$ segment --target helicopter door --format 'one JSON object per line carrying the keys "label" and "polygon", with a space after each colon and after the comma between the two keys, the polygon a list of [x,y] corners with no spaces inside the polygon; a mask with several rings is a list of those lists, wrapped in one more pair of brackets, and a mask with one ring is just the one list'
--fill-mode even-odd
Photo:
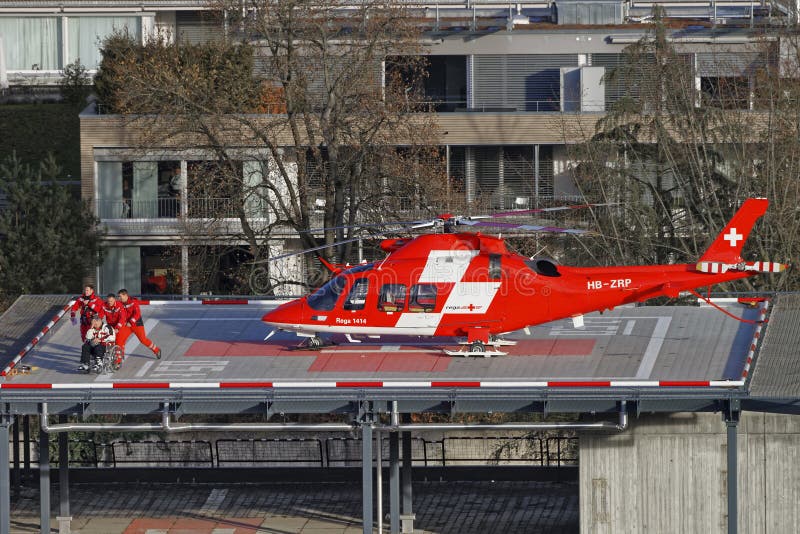
{"label": "helicopter door", "polygon": [[406,320],[419,327],[437,327],[441,318],[441,314],[434,313],[437,303],[438,290],[436,284],[426,283],[422,283],[411,286],[410,295],[408,308],[409,316]]}

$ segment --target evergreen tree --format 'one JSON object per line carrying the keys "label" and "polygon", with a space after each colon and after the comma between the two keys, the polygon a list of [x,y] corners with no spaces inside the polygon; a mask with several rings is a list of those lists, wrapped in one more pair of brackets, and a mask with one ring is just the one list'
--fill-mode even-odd
{"label": "evergreen tree", "polygon": [[0,214],[0,300],[7,302],[21,294],[34,294],[79,292],[86,274],[94,271],[101,259],[100,235],[97,229],[97,220],[86,203],[73,197],[67,186],[59,185],[61,170],[50,155],[37,169],[23,163],[13,154],[0,163],[0,192],[5,195],[6,205]]}

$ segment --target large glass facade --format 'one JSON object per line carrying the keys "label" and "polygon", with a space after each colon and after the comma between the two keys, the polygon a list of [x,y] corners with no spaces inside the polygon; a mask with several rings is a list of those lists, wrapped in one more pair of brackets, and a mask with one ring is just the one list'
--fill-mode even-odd
{"label": "large glass facade", "polygon": [[[103,39],[117,31],[124,31],[138,40],[142,34],[142,16],[129,15],[127,16],[69,16],[65,17],[43,16],[0,16],[0,34],[3,38],[6,66],[9,71],[58,71],[64,67],[62,57],[66,57],[67,63],[77,59],[89,70],[95,70],[101,61],[100,49]],[[62,22],[66,18],[66,32]]]}
{"label": "large glass facade", "polygon": [[181,197],[182,183],[181,166],[179,161],[112,161],[97,163],[97,181],[98,215],[102,219],[155,218],[176,218],[181,212]]}
{"label": "large glass facade", "polygon": [[475,204],[484,209],[525,209],[537,205],[537,200],[552,197],[554,193],[553,151],[550,145],[514,145],[510,146],[488,146],[450,147],[448,175],[458,187],[464,189],[467,202]]}
{"label": "large glass facade", "polygon": [[[186,162],[186,178],[182,173],[182,161],[97,161],[97,192],[98,214],[101,220],[175,218],[186,214],[189,218],[212,219],[240,218],[243,208],[245,216],[252,220],[265,220],[269,218],[270,198],[274,202],[277,195],[288,195],[288,189],[282,176],[270,175],[267,162],[254,160],[220,162],[202,160]],[[268,181],[274,182],[274,190],[266,185]]]}
{"label": "large glass facade", "polygon": [[162,294],[181,294],[182,276],[180,266],[180,247],[156,246],[112,246],[106,248],[103,263],[101,267],[100,290],[103,295],[125,288],[133,294],[157,295]]}
{"label": "large glass facade", "polygon": [[100,47],[103,39],[115,32],[124,31],[139,40],[141,33],[141,18],[133,16],[94,16],[88,17],[83,16],[79,17],[68,17],[68,57],[69,61],[79,60],[88,70],[95,70],[101,61]]}
{"label": "large glass facade", "polygon": [[3,38],[6,61],[6,68],[10,71],[38,71],[58,70],[62,68],[61,61],[62,42],[61,19],[57,17],[0,17],[0,34]]}

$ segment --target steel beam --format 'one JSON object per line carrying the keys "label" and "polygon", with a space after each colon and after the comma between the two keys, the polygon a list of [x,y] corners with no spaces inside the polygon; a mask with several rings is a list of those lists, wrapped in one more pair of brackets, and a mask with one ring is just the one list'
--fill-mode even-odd
{"label": "steel beam", "polygon": [[9,431],[12,421],[12,417],[7,414],[0,414],[0,534],[10,534],[10,481],[9,450]]}
{"label": "steel beam", "polygon": [[728,534],[737,534],[738,530],[738,472],[737,437],[737,430],[739,419],[739,412],[731,412],[726,419],[727,433],[727,496]]}
{"label": "steel beam", "polygon": [[30,470],[31,466],[30,461],[30,416],[26,414],[23,418],[23,469],[26,477],[30,477]]}
{"label": "steel beam", "polygon": [[14,417],[12,430],[13,442],[13,474],[12,479],[15,497],[19,497],[21,486],[20,452],[20,432],[19,417]]}
{"label": "steel beam", "polygon": [[382,448],[382,438],[380,430],[375,430],[375,445],[376,449],[375,453],[376,471],[376,514],[378,534],[383,534],[383,483]]}
{"label": "steel beam", "polygon": [[[60,503],[58,520],[59,524],[59,532],[70,532],[70,525],[71,521],[69,495],[69,460],[68,437],[68,433],[58,433],[58,440],[59,468],[59,499]],[[63,424],[68,420],[66,415],[59,415],[59,422]]]}
{"label": "steel beam", "polygon": [[39,475],[40,497],[40,534],[50,534],[50,472],[49,449],[49,437],[47,433],[40,429],[39,436]]}
{"label": "steel beam", "polygon": [[390,432],[389,439],[389,460],[390,464],[389,469],[390,500],[389,504],[390,508],[390,530],[391,534],[399,534],[400,530],[400,471],[399,448],[399,436],[398,432]]}
{"label": "steel beam", "polygon": [[363,531],[364,534],[372,534],[373,530],[373,499],[372,476],[372,422],[368,418],[361,424],[362,434],[362,501],[363,507],[362,511]]}
{"label": "steel beam", "polygon": [[405,430],[402,434],[402,497],[403,503],[401,520],[403,533],[413,533],[414,529],[414,518],[412,503],[412,439],[411,432]]}

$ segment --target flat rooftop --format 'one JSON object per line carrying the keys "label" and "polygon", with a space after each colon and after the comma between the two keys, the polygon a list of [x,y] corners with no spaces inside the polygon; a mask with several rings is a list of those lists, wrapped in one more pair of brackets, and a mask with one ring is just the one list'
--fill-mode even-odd
{"label": "flat rooftop", "polygon": [[[277,304],[265,301],[251,301],[245,305],[206,305],[196,302],[153,303],[142,307],[147,333],[164,351],[160,361],[132,335],[122,368],[113,374],[89,375],[77,371],[81,344],[79,330],[66,317],[56,322],[0,382],[0,395],[13,389],[38,388],[52,389],[211,388],[384,387],[423,389],[439,387],[653,387],[741,387],[757,325],[735,320],[708,306],[664,306],[621,307],[607,313],[586,315],[584,328],[576,329],[570,320],[557,321],[507,335],[516,345],[502,348],[508,355],[488,358],[446,356],[441,349],[459,347],[455,339],[392,337],[348,341],[343,337],[330,338],[336,344],[316,351],[296,348],[302,340],[289,333],[279,333],[264,342],[271,329],[259,319]],[[730,302],[722,304],[731,314],[753,321],[760,317],[760,309]],[[16,305],[3,320],[11,320],[26,307]],[[24,365],[31,371],[15,373]]]}

